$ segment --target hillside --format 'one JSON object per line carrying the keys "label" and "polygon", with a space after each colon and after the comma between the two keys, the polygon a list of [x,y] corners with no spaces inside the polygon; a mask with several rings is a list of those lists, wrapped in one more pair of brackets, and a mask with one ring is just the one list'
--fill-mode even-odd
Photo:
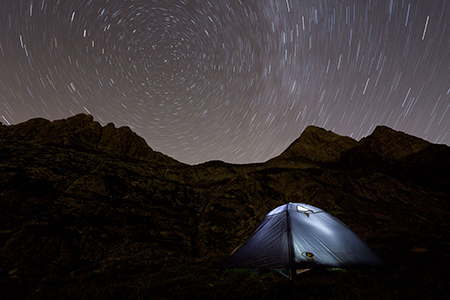
{"label": "hillside", "polygon": [[[238,165],[215,161],[192,166],[184,164],[151,149],[145,141],[126,127],[117,128],[112,124],[102,126],[90,116],[81,114],[64,120],[33,119],[20,124],[0,127],[0,288],[5,299],[143,299],[184,298],[193,294],[205,298],[277,298],[281,290],[287,296],[302,292],[306,299],[331,298],[355,298],[376,299],[381,292],[388,299],[419,297],[433,299],[444,292],[449,282],[450,251],[448,222],[450,209],[450,147],[437,145],[383,126],[377,127],[371,135],[359,141],[311,126],[279,156],[261,164]],[[250,273],[217,270],[213,267],[244,241],[264,215],[274,208],[288,202],[306,203],[322,208],[340,219],[362,237],[390,266],[390,270],[341,273],[313,273],[304,275],[303,280],[291,281],[271,273]]]}

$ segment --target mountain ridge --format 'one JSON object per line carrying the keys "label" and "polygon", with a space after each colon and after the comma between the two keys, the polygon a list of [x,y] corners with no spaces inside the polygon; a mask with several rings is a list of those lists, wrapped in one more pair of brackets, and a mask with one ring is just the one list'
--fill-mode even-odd
{"label": "mountain ridge", "polygon": [[5,138],[21,141],[42,144],[74,147],[100,151],[115,155],[123,156],[150,161],[159,161],[169,164],[174,164],[181,163],[174,159],[152,149],[143,138],[139,136],[126,126],[116,128],[113,123],[109,123],[104,127],[90,115],[82,114],[78,114],[66,119],[51,121],[41,118],[35,118],[18,124],[5,127],[0,133]]}
{"label": "mountain ridge", "polygon": [[[420,287],[423,295],[446,284],[433,281],[434,277],[448,278],[445,266],[450,266],[448,218],[450,211],[449,169],[450,147],[443,145],[436,145],[385,127],[377,127],[372,134],[359,141],[316,127],[310,127],[280,155],[264,163],[238,165],[216,161],[190,166],[158,154],[127,128],[121,132],[112,125],[102,126],[86,115],[78,115],[68,119],[50,122],[44,119],[32,119],[29,123],[0,127],[0,287],[6,297],[46,299],[105,298],[113,291],[126,293],[145,278],[147,296],[159,295],[163,298],[182,298],[190,293],[178,285],[175,269],[182,274],[209,275],[200,282],[190,279],[185,283],[209,298],[218,298],[214,288],[223,285],[222,279],[226,274],[217,273],[212,266],[225,257],[245,240],[263,216],[277,206],[290,202],[306,203],[319,207],[339,218],[366,241],[394,270],[392,275],[378,278],[380,286],[392,292],[393,299],[404,296],[388,283],[406,277],[413,288]],[[223,299],[234,289],[246,294],[249,287],[235,282],[223,287]],[[254,282],[251,289],[256,285],[262,290],[268,288],[265,284]],[[417,263],[425,266],[418,270]]]}
{"label": "mountain ridge", "polygon": [[[173,158],[153,150],[143,138],[139,136],[126,126],[116,128],[113,122],[103,126],[90,115],[81,113],[68,118],[52,121],[42,118],[34,118],[15,125],[0,125],[0,138],[42,144],[77,147],[101,151],[115,155],[120,155],[150,161],[157,161],[158,159],[170,164],[180,163]],[[389,160],[396,160],[402,157],[395,157],[396,152],[405,155],[416,153],[428,147],[431,143],[422,139],[388,127],[383,125],[376,126],[373,132],[359,141],[310,124],[298,138],[291,143],[281,154],[269,160],[276,159],[303,158],[313,162],[324,163],[338,162],[344,152],[362,143],[368,148],[375,149],[374,153],[386,157],[390,156]],[[404,151],[410,149],[408,153]]]}

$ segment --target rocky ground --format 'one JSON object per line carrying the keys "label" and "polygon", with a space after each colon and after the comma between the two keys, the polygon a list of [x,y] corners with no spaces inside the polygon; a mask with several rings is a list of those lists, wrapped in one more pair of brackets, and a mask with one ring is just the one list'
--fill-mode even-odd
{"label": "rocky ground", "polygon": [[[260,164],[236,165],[215,161],[193,166],[183,164],[151,149],[144,140],[125,127],[117,128],[112,124],[103,127],[90,116],[81,114],[70,118],[51,122],[44,119],[34,119],[17,125],[0,126],[0,299],[183,299],[193,295],[207,299],[241,298],[270,299],[301,296],[306,299],[399,299],[449,297],[450,237],[448,225],[450,206],[450,147],[437,145],[383,126],[377,127],[371,135],[359,141],[311,126],[280,156]],[[308,203],[321,208],[336,216],[361,236],[391,267],[387,270],[360,270],[329,272],[317,269],[289,281],[274,271],[217,270],[214,266],[245,240],[262,217],[272,209],[288,202]]]}

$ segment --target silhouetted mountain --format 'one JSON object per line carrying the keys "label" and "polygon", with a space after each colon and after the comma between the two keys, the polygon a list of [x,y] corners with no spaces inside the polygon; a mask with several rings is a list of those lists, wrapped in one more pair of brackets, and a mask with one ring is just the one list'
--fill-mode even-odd
{"label": "silhouetted mountain", "polygon": [[[311,126],[279,156],[265,163],[240,165],[215,161],[189,166],[152,150],[145,141],[126,127],[116,129],[112,123],[103,127],[90,116],[80,114],[64,120],[33,119],[20,124],[0,127],[0,289],[5,297],[46,299],[115,298],[183,298],[192,293],[208,298],[227,298],[241,295],[256,285],[267,293],[285,283],[256,281],[247,286],[242,282],[221,280],[233,276],[207,269],[225,257],[245,240],[264,215],[277,206],[290,202],[306,203],[322,208],[342,220],[363,238],[393,268],[391,274],[374,279],[381,290],[392,293],[390,298],[401,298],[414,287],[413,295],[434,295],[428,292],[448,285],[431,280],[435,277],[448,278],[449,256],[449,237],[448,220],[450,209],[450,147],[437,145],[383,126],[377,127],[371,135],[359,141]],[[391,282],[403,277],[408,279],[407,288],[400,289]],[[348,286],[346,297],[362,297]]]}
{"label": "silhouetted mountain", "polygon": [[341,136],[330,131],[314,126],[309,126],[304,131],[299,138],[292,143],[282,154],[275,158],[275,160],[297,160],[301,158],[318,163],[330,163],[339,161],[343,152],[356,146],[359,142],[349,137]]}
{"label": "silhouetted mountain", "polygon": [[51,121],[41,118],[32,119],[14,126],[4,127],[0,133],[3,139],[10,139],[25,142],[45,145],[64,146],[76,149],[89,151],[95,150],[118,156],[123,156],[150,161],[161,162],[165,164],[180,164],[173,159],[158,152],[153,151],[147,144],[144,139],[136,134],[128,127],[115,128],[114,123],[109,123],[104,127],[99,123],[93,120],[92,116],[83,114],[79,114],[67,119]]}

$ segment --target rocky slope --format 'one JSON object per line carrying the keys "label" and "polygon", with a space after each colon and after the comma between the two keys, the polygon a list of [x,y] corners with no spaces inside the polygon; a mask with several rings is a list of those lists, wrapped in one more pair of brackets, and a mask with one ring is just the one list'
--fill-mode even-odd
{"label": "rocky slope", "polygon": [[5,139],[44,145],[54,145],[60,147],[68,147],[85,151],[98,151],[118,156],[123,156],[156,162],[163,162],[166,164],[178,164],[175,160],[160,153],[153,151],[147,144],[144,139],[135,134],[129,127],[125,127],[115,128],[114,124],[110,123],[103,127],[99,122],[94,122],[92,116],[83,114],[79,114],[64,120],[56,120],[52,122],[42,118],[32,119],[26,122],[13,126],[0,128],[0,136]]}
{"label": "rocky slope", "polygon": [[[128,128],[115,128],[113,123],[103,127],[90,116],[81,114],[70,118],[51,122],[43,119],[34,119],[17,125],[0,127],[0,289],[11,298],[102,298],[93,291],[104,291],[120,283],[126,291],[140,279],[163,274],[169,268],[191,268],[191,263],[213,266],[247,238],[259,220],[274,207],[289,202],[301,202],[320,207],[338,217],[353,229],[391,265],[397,266],[410,260],[424,259],[431,262],[438,256],[443,264],[449,264],[448,221],[450,209],[450,147],[443,145],[436,145],[383,126],[377,127],[372,134],[359,142],[316,127],[310,127],[281,155],[263,164],[236,165],[215,161],[193,166],[186,165],[153,150],[138,136]],[[146,290],[152,291],[153,286],[146,284]]]}

